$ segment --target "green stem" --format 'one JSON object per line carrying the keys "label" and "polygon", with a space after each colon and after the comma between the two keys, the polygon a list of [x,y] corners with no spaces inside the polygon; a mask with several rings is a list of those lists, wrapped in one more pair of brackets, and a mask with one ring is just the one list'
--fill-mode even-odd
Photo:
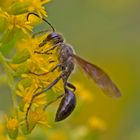
{"label": "green stem", "polygon": [[8,80],[8,84],[11,89],[12,92],[11,92],[13,104],[13,106],[16,112],[17,105],[16,94],[15,89],[15,85],[13,75],[13,71],[8,64],[7,65],[6,59],[2,54],[0,51],[0,62],[2,65],[7,75]]}

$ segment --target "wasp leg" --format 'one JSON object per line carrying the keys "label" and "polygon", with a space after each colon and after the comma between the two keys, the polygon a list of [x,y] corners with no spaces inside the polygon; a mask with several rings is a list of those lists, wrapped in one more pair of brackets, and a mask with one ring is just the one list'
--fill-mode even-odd
{"label": "wasp leg", "polygon": [[44,53],[48,53],[48,52],[53,50],[57,47],[59,47],[64,43],[59,42],[61,43],[57,43],[57,44],[53,46]]}
{"label": "wasp leg", "polygon": [[58,67],[62,67],[61,66],[59,63],[58,65],[56,65],[53,69],[48,72],[43,73],[39,74],[29,71],[31,72],[28,72],[37,76],[41,76],[46,75],[51,72],[55,71]]}
{"label": "wasp leg", "polygon": [[48,53],[53,50],[57,47],[59,47],[64,43],[58,43],[54,45],[51,47],[51,48],[44,52],[33,51],[35,52],[33,53],[42,54],[48,54],[48,55],[53,53]]}
{"label": "wasp leg", "polygon": [[41,54],[53,55],[51,54],[53,53],[48,53],[42,52],[34,51],[34,53]]}
{"label": "wasp leg", "polygon": [[35,73],[30,71],[29,73],[34,75],[39,76],[47,75],[49,72],[47,72],[39,74]]}
{"label": "wasp leg", "polygon": [[72,89],[73,89],[73,93],[76,89],[76,87],[72,84],[68,82],[67,81],[66,86],[67,86]]}
{"label": "wasp leg", "polygon": [[64,75],[64,73],[63,73],[53,81],[48,87],[37,93],[33,95],[29,105],[26,112],[26,117],[25,117],[27,129],[29,129],[28,121],[28,117],[29,111],[35,98],[45,92],[46,92],[52,88]]}
{"label": "wasp leg", "polygon": [[59,95],[56,99],[55,99],[49,102],[47,103],[49,104],[46,104],[43,110],[46,110],[47,107],[58,100],[64,96],[64,94]]}
{"label": "wasp leg", "polygon": [[54,60],[50,60],[49,63],[54,63],[55,61]]}

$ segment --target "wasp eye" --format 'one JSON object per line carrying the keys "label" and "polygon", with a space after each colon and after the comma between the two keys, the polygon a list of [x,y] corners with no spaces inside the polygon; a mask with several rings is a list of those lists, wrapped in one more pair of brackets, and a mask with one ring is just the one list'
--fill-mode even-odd
{"label": "wasp eye", "polygon": [[66,92],[65,95],[61,101],[56,114],[55,121],[58,122],[56,121],[61,121],[68,117],[72,112],[74,109],[76,105],[76,99],[75,94],[71,91],[67,89],[66,88]]}
{"label": "wasp eye", "polygon": [[64,41],[64,40],[63,36],[55,32],[52,33],[47,36],[46,42],[47,41],[53,41],[55,45],[56,44],[59,43]]}

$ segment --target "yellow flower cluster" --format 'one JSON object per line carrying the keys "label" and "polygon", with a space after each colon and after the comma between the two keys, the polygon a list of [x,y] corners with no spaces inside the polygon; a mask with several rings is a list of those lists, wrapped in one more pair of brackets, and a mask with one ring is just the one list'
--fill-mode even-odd
{"label": "yellow flower cluster", "polygon": [[18,121],[16,119],[12,118],[10,118],[7,123],[7,127],[9,130],[13,130],[13,131],[17,129],[18,127]]}
{"label": "yellow flower cluster", "polygon": [[[44,112],[43,108],[47,103],[47,93],[43,93],[38,96],[32,101],[32,97],[36,94],[44,89],[50,85],[52,81],[53,81],[60,75],[61,71],[58,69],[52,72],[49,72],[59,63],[58,56],[57,52],[58,54],[57,48],[51,51],[52,54],[48,55],[44,54],[33,53],[36,51],[41,52],[43,52],[51,48],[52,45],[50,41],[42,47],[39,47],[39,43],[41,43],[44,38],[46,38],[49,33],[46,33],[46,34],[32,38],[28,38],[28,39],[21,42],[17,45],[17,49],[19,50],[19,55],[18,55],[14,57],[14,61],[15,63],[17,58],[18,60],[18,64],[16,64],[16,66],[11,65],[16,73],[21,76],[21,81],[18,83],[16,93],[21,99],[19,105],[20,103],[20,109],[25,117],[23,122],[24,128],[25,133],[30,133],[34,127],[38,124],[40,124],[47,125],[46,120],[46,115],[42,112]],[[60,92],[64,92],[63,89],[63,82],[61,79],[57,84],[52,87],[52,89],[55,93],[55,91]],[[29,111],[28,118],[28,127],[30,128],[27,128],[27,120],[25,119],[27,114],[26,114],[31,103],[32,103],[32,107]],[[30,55],[25,55],[25,53],[21,53],[21,52],[26,49],[29,54]],[[21,71],[18,69],[23,69],[25,66],[27,71]],[[27,61],[25,58],[26,61],[23,61],[23,57],[27,57]],[[42,111],[40,112],[38,114],[38,111]],[[22,60],[21,62],[20,64],[20,60]],[[21,73],[18,72],[20,71]]]}
{"label": "yellow flower cluster", "polygon": [[[43,93],[35,98],[32,102],[33,94],[34,95],[47,87],[56,77],[60,75],[61,71],[57,69],[52,73],[51,70],[59,63],[58,58],[58,54],[57,48],[51,51],[52,55],[48,55],[35,53],[35,51],[39,52],[43,52],[51,48],[52,44],[51,42],[46,43],[43,47],[39,47],[39,44],[48,36],[49,32],[44,33],[46,34],[37,35],[34,37],[31,36],[32,29],[34,25],[39,22],[36,17],[34,21],[34,16],[30,16],[29,20],[27,20],[27,14],[30,12],[34,12],[38,14],[38,16],[43,17],[43,16],[47,17],[47,14],[43,5],[49,2],[49,0],[20,0],[14,1],[10,0],[10,1],[6,0],[5,3],[6,5],[3,4],[0,8],[0,31],[2,32],[1,41],[1,47],[5,47],[5,39],[7,44],[12,40],[13,42],[14,35],[20,35],[17,33],[19,32],[23,34],[20,34],[21,38],[17,40],[13,46],[17,46],[15,47],[16,53],[12,59],[7,61],[1,53],[0,54],[5,68],[10,80],[9,84],[11,88],[12,92],[13,105],[13,111],[10,116],[6,123],[7,133],[11,139],[20,139],[20,131],[23,134],[29,134],[34,129],[37,124],[41,124],[47,126],[48,126],[47,118],[46,114],[43,109],[47,102],[47,94]],[[61,79],[52,89],[54,91],[63,92],[63,82]],[[28,108],[31,103],[33,103],[29,111],[28,116],[28,127],[27,124],[27,120],[26,120]]]}
{"label": "yellow flower cluster", "polygon": [[26,18],[25,14],[15,15],[11,15],[7,13],[8,12],[2,10],[1,8],[0,10],[0,17],[4,19],[2,20],[4,20],[6,24],[5,25],[8,32],[8,30],[10,31],[14,31],[16,29],[20,29],[26,34],[29,32],[27,31],[32,31],[32,26],[29,24],[31,24],[30,22],[26,20]]}
{"label": "yellow flower cluster", "polygon": [[[23,35],[26,34],[26,37],[32,30],[32,25],[37,22],[36,18],[34,23],[34,20],[30,20],[33,22],[27,21],[27,13],[31,12],[35,12],[40,16],[47,16],[47,14],[43,5],[49,2],[49,0],[15,0],[17,1],[9,0],[5,0],[5,1],[0,3],[0,32],[4,33],[1,36],[0,41],[1,39],[1,44],[9,43],[13,38],[12,38],[13,36],[19,34],[17,35],[22,37],[20,38],[23,38]],[[19,31],[20,32],[20,36],[19,33]]]}
{"label": "yellow flower cluster", "polygon": [[[34,53],[34,51],[36,51],[40,52],[48,50],[51,46],[52,45],[48,43],[42,48],[40,48],[38,47],[40,42],[42,42],[43,38],[47,36],[49,34],[44,34],[46,35],[34,38],[30,38],[22,43],[22,42],[17,46],[20,50],[23,49],[27,49],[30,55],[30,56],[25,62],[21,62],[23,63],[17,65],[17,68],[15,68],[15,71],[20,69],[21,68],[25,67],[29,70],[25,73],[21,74],[22,79],[21,82],[19,82],[17,90],[17,95],[23,98],[24,107],[23,111],[24,110],[25,112],[30,102],[33,95],[47,87],[56,77],[58,77],[61,72],[60,70],[56,70],[52,73],[53,72],[49,72],[59,63],[57,55],[57,49],[53,50],[52,53],[56,55],[46,55]],[[46,97],[45,99],[46,94],[44,93],[43,93],[34,100],[32,104],[36,107],[46,104]],[[55,91],[63,91],[63,83],[64,82],[60,81],[52,88]],[[30,84],[26,85],[24,85],[28,83]],[[20,59],[19,56],[18,59]],[[54,63],[49,63],[52,62]]]}
{"label": "yellow flower cluster", "polygon": [[[5,0],[4,4],[0,3],[0,29],[1,33],[0,40],[0,49],[6,47],[4,45],[12,42],[12,46],[10,45],[11,52],[15,51],[14,56],[10,60],[5,58],[2,51],[0,53],[0,61],[3,65],[6,73],[8,77],[8,83],[11,89],[13,105],[12,108],[12,112],[9,112],[5,125],[0,125],[0,140],[6,140],[10,139],[21,140],[26,140],[26,135],[31,133],[34,128],[38,125],[48,126],[48,120],[46,112],[44,111],[48,101],[47,95],[50,92],[43,92],[37,96],[32,100],[34,96],[42,91],[48,87],[62,72],[60,69],[55,69],[52,73],[51,71],[59,64],[58,55],[58,48],[53,49],[50,54],[40,54],[50,49],[53,45],[51,41],[43,45],[43,47],[39,47],[40,43],[42,43],[47,37],[50,33],[49,31],[41,33],[37,33],[32,36],[32,30],[35,24],[38,24],[39,18],[32,15],[27,19],[28,13],[32,12],[36,13],[40,17],[47,17],[44,5],[50,1],[48,0]],[[92,93],[85,87],[77,82],[75,82],[77,89],[76,93],[80,94],[80,96],[83,101],[92,102],[94,98]],[[105,124],[99,119],[94,117],[89,120],[88,125],[92,128],[96,130],[105,130]],[[63,80],[61,80],[52,87],[52,92],[60,92],[64,93],[64,87]],[[59,132],[61,139],[66,139],[67,135]],[[50,139],[57,139],[57,135],[50,135]],[[5,133],[6,131],[9,137],[9,139]],[[83,129],[80,129],[80,133],[83,131]],[[15,43],[13,43],[15,39]],[[41,53],[34,53],[39,52]]]}

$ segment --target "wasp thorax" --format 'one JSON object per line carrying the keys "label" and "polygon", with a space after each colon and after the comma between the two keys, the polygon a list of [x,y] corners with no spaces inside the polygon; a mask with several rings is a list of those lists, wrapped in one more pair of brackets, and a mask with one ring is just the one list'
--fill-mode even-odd
{"label": "wasp thorax", "polygon": [[64,42],[64,40],[63,36],[55,32],[50,33],[47,37],[47,41],[51,41],[55,44]]}

